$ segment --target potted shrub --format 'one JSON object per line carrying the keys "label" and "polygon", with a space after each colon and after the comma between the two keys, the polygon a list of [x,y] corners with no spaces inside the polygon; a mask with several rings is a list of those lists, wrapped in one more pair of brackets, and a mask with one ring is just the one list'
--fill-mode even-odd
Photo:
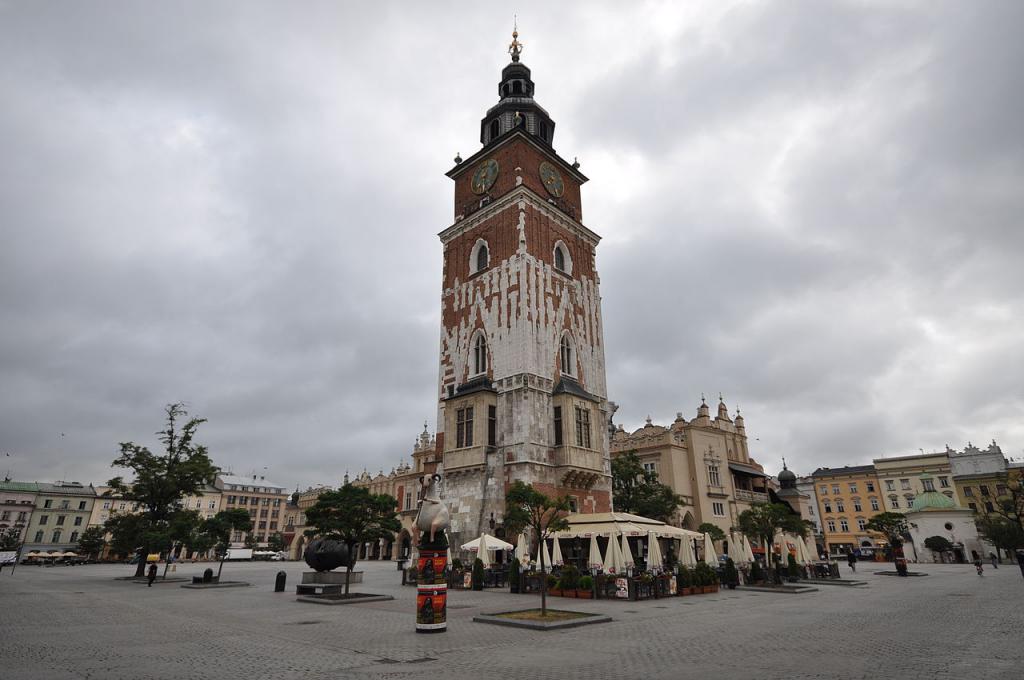
{"label": "potted shrub", "polygon": [[685,566],[680,566],[678,572],[678,592],[680,596],[688,596],[693,594],[693,578],[691,570]]}
{"label": "potted shrub", "polygon": [[588,575],[580,577],[576,592],[576,597],[584,599],[593,599],[593,578]]}
{"label": "potted shrub", "polygon": [[764,577],[762,569],[759,561],[754,560],[750,569],[750,584],[757,584],[761,582]]}
{"label": "potted shrub", "polygon": [[484,571],[484,563],[478,558],[474,560],[472,572],[472,590],[476,591],[480,591],[483,589],[485,576]]}
{"label": "potted shrub", "polygon": [[731,590],[737,587],[739,580],[739,576],[733,560],[731,558],[727,558],[723,572],[723,583]]}
{"label": "potted shrub", "polygon": [[577,567],[570,565],[565,565],[560,572],[560,578],[561,588],[564,596],[576,597],[576,591],[579,586],[579,580],[580,576]]}
{"label": "potted shrub", "polygon": [[800,576],[800,569],[794,556],[790,553],[787,556],[787,576],[789,581],[796,582]]}
{"label": "potted shrub", "polygon": [[704,592],[710,592],[714,593],[719,591],[719,584],[720,578],[717,570],[709,566],[707,573],[707,590]]}
{"label": "potted shrub", "polygon": [[520,592],[520,563],[518,559],[514,559],[510,564],[509,575],[509,581],[510,593],[517,594]]}
{"label": "potted shrub", "polygon": [[561,584],[558,578],[552,574],[546,574],[547,586],[547,594],[555,596],[562,596],[562,591]]}

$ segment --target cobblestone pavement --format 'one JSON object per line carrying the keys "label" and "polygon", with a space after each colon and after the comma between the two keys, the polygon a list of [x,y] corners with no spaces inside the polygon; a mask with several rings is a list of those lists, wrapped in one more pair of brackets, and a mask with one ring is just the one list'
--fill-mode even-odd
{"label": "cobblestone pavement", "polygon": [[[901,579],[874,575],[866,563],[856,575],[870,583],[861,589],[822,585],[819,592],[793,596],[738,591],[644,602],[592,601],[552,598],[551,603],[560,608],[609,613],[614,622],[551,633],[534,632],[473,623],[473,614],[534,606],[538,598],[495,592],[451,592],[448,633],[422,636],[414,632],[414,588],[402,587],[393,563],[363,562],[366,583],[353,589],[394,595],[394,601],[330,607],[296,602],[293,588],[305,566],[300,563],[245,563],[225,565],[224,577],[249,580],[254,587],[199,591],[180,588],[177,582],[151,587],[114,578],[128,573],[126,566],[27,567],[0,572],[0,677],[9,680],[25,678],[181,679],[338,678],[424,678],[486,676],[550,680],[688,677],[822,679],[1024,678],[1024,579],[1017,567],[988,568],[980,579],[971,566],[921,565],[929,577]],[[273,593],[274,574],[282,568],[288,575],[288,593]],[[178,576],[198,575],[206,565],[182,565]]]}

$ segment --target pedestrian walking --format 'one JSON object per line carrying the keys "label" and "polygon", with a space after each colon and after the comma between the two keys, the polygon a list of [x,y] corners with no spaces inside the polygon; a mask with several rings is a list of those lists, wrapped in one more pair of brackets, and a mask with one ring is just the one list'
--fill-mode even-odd
{"label": "pedestrian walking", "polygon": [[148,568],[147,577],[148,582],[147,587],[151,587],[157,576],[157,567],[156,563],[152,563]]}
{"label": "pedestrian walking", "polygon": [[976,568],[978,576],[983,576],[983,563],[980,556],[976,556],[974,560],[974,564]]}
{"label": "pedestrian walking", "polygon": [[998,558],[995,553],[990,552],[989,554],[989,558],[992,565],[994,569],[998,569]]}
{"label": "pedestrian walking", "polygon": [[847,556],[848,565],[854,574],[856,570],[857,557],[854,551],[850,551]]}

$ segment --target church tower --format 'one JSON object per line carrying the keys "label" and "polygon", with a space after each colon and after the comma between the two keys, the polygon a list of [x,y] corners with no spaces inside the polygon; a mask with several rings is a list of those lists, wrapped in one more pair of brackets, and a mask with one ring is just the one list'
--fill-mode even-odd
{"label": "church tower", "polygon": [[486,112],[480,126],[481,149],[464,161],[458,157],[448,175],[454,182],[454,223],[439,234],[444,252],[437,444],[445,477],[443,495],[451,509],[453,537],[456,545],[493,528],[501,535],[505,492],[519,479],[550,495],[568,495],[575,512],[609,512],[611,503],[609,421],[602,322],[595,250],[601,237],[582,224],[581,186],[588,178],[553,150],[554,122],[537,102],[530,70],[520,60],[521,46],[514,31],[509,63],[502,71],[497,103]]}

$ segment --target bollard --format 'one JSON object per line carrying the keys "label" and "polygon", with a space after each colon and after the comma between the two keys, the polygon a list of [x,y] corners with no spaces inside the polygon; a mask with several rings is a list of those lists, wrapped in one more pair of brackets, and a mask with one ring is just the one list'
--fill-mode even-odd
{"label": "bollard", "polygon": [[211,583],[213,580],[213,572],[212,568],[207,568],[203,574],[203,583]]}
{"label": "bollard", "polygon": [[286,573],[283,571],[279,571],[276,576],[275,587],[275,592],[284,592],[286,585]]}

